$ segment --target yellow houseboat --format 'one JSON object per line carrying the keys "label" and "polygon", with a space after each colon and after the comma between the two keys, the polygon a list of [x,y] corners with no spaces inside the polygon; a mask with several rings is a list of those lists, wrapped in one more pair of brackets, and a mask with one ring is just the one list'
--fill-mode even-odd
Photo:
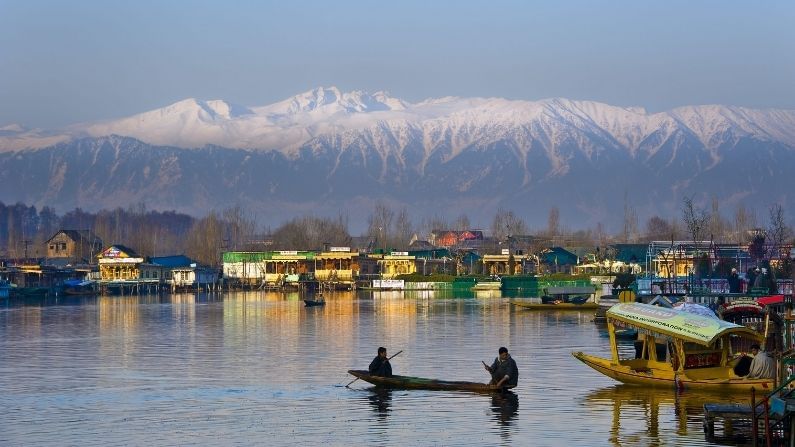
{"label": "yellow houseboat", "polygon": [[[736,337],[748,338],[759,342],[763,341],[763,336],[749,328],[717,319],[671,309],[637,303],[619,303],[607,310],[608,329],[612,355],[609,359],[573,351],[573,356],[587,365],[605,375],[623,383],[648,386],[668,386],[673,387],[739,391],[754,388],[759,391],[773,389],[774,378],[760,378],[752,379],[735,375],[734,368],[740,357],[731,351],[731,338]],[[637,342],[635,359],[620,359],[616,339],[616,328],[635,328],[641,335],[642,341]]]}

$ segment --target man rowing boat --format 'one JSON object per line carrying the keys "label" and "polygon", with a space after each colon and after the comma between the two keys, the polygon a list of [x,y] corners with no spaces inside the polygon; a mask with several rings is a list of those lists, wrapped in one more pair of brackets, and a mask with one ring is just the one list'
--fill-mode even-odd
{"label": "man rowing boat", "polygon": [[511,388],[516,386],[518,382],[518,368],[516,363],[510,355],[506,347],[500,347],[498,351],[498,355],[490,367],[483,361],[484,368],[491,373],[492,379],[490,383],[498,386],[499,387],[507,387]]}
{"label": "man rowing boat", "polygon": [[386,348],[382,347],[378,347],[377,355],[370,364],[368,369],[370,374],[375,376],[390,377],[392,376],[392,370],[391,365],[387,357],[387,353]]}

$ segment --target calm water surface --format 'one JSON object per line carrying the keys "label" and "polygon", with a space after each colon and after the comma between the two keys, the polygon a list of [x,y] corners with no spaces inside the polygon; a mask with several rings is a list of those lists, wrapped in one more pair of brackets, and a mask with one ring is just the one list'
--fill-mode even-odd
{"label": "calm water surface", "polygon": [[[705,445],[701,424],[703,401],[740,401],[742,397],[689,394],[619,385],[576,361],[569,352],[578,350],[610,356],[606,330],[592,323],[593,313],[519,311],[499,297],[457,298],[419,294],[344,292],[328,295],[326,307],[305,308],[298,293],[242,292],[229,294],[83,298],[21,303],[0,302],[0,445],[366,445],[537,445],[542,446]],[[480,362],[492,362],[499,346],[507,346],[520,367],[520,382],[513,395],[484,395],[462,392],[380,391],[359,380],[346,389],[347,369],[365,369],[381,344],[399,355],[392,361],[395,374],[475,381],[489,380]]]}

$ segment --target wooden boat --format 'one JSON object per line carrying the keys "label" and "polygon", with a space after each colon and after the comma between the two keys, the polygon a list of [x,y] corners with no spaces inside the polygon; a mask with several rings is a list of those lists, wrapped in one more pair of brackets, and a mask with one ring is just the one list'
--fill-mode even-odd
{"label": "wooden boat", "polygon": [[[751,379],[736,375],[734,368],[742,357],[732,351],[731,337],[744,337],[760,342],[765,338],[750,328],[721,320],[672,309],[638,303],[619,303],[607,310],[608,328],[612,358],[604,358],[573,351],[573,356],[595,370],[620,382],[636,385],[707,389],[723,391],[748,391],[752,388],[761,391],[773,389],[774,378]],[[635,328],[644,335],[635,358],[620,358],[617,345],[616,328]]]}
{"label": "wooden boat", "polygon": [[397,375],[389,377],[376,376],[370,375],[368,371],[364,370],[349,370],[348,373],[360,379],[380,387],[403,389],[442,390],[484,392],[499,392],[513,387],[498,387],[487,383],[483,383],[463,381],[450,381]]}
{"label": "wooden boat", "polygon": [[[739,298],[726,305],[720,307],[718,311],[720,318],[732,323],[748,327],[765,337],[764,345],[760,343],[767,352],[784,351],[785,325],[780,315],[763,304],[768,297],[764,297],[758,300],[751,298]],[[746,339],[733,339],[732,344],[733,352],[749,352],[751,343]]]}
{"label": "wooden boat", "polygon": [[316,300],[305,299],[303,300],[304,302],[306,307],[319,306],[325,305],[325,300],[321,298],[322,299]]}
{"label": "wooden boat", "polygon": [[99,291],[97,287],[97,283],[95,281],[85,280],[68,280],[63,283],[64,288],[63,290],[64,294],[69,295],[98,295]]}
{"label": "wooden boat", "polygon": [[545,309],[554,310],[595,310],[599,308],[599,304],[591,299],[594,293],[594,287],[549,287],[544,289],[544,295],[539,298],[531,298],[523,300],[512,300],[511,304],[528,309],[541,310]]}
{"label": "wooden boat", "polygon": [[599,308],[599,304],[590,301],[579,304],[571,302],[554,302],[547,303],[527,301],[520,301],[514,300],[509,302],[518,307],[534,310],[595,310]]}

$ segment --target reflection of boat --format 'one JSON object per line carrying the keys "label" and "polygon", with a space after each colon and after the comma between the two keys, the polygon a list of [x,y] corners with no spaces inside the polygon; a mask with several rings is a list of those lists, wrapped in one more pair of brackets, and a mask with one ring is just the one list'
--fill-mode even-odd
{"label": "reflection of boat", "polygon": [[484,383],[461,381],[451,381],[405,376],[393,376],[389,377],[375,376],[370,375],[369,372],[362,370],[349,370],[348,373],[360,379],[380,387],[404,389],[445,390],[453,390],[483,392],[498,392],[507,387],[497,387],[494,385]]}
{"label": "reflection of boat", "polygon": [[[735,375],[734,367],[739,360],[731,350],[730,338],[743,337],[759,341],[763,336],[748,328],[714,318],[638,303],[621,303],[614,306],[607,312],[608,326],[612,354],[612,358],[603,358],[573,351],[573,356],[602,374],[624,383],[651,386],[664,386],[690,388],[708,388],[731,391],[748,390],[754,387],[758,390],[773,389],[773,379],[749,379]],[[645,334],[644,339],[639,346],[637,359],[619,359],[615,333],[616,327],[622,328],[627,327],[637,329]]]}
{"label": "reflection of boat", "polygon": [[9,296],[13,298],[43,298],[49,294],[50,289],[43,287],[18,287],[11,283],[11,286]]}
{"label": "reflection of boat", "polygon": [[[597,412],[600,416],[604,414],[603,407],[612,408],[611,440],[617,445],[624,445],[636,440],[658,441],[644,443],[650,445],[665,445],[665,435],[674,432],[685,436],[688,432],[688,420],[692,424],[690,428],[697,432],[701,430],[701,423],[695,423],[704,413],[704,404],[708,402],[733,403],[744,402],[746,398],[741,399],[721,393],[715,393],[704,390],[688,390],[683,392],[639,387],[623,384],[599,389],[585,395],[586,408]],[[646,421],[646,426],[640,432],[628,422],[637,421],[637,414],[643,414],[642,420]],[[626,416],[622,422],[622,413]]]}

